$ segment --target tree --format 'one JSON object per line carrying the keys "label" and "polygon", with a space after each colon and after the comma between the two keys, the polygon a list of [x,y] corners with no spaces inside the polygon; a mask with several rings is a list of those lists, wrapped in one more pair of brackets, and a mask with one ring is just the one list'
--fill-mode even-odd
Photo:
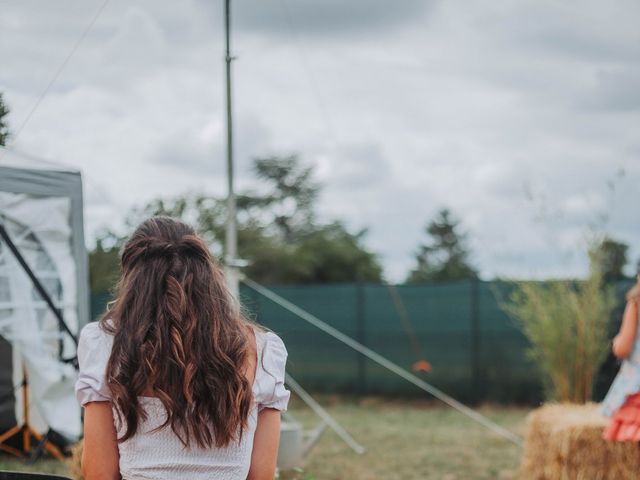
{"label": "tree", "polygon": [[612,282],[625,279],[624,269],[627,263],[627,257],[628,247],[625,243],[619,242],[609,237],[605,237],[596,247],[596,253],[597,261],[600,262],[599,268],[602,272],[603,276],[605,282]]}
{"label": "tree", "polygon": [[[244,273],[255,280],[267,283],[321,283],[359,281],[382,281],[382,269],[375,255],[363,245],[366,230],[353,233],[339,221],[323,225],[315,220],[315,205],[320,186],[314,181],[312,168],[302,165],[296,156],[282,158],[272,157],[255,160],[254,171],[262,190],[241,193],[238,197],[238,256],[250,262]],[[135,208],[127,216],[125,223],[128,234],[144,219],[157,215],[167,215],[182,219],[195,226],[208,243],[214,255],[221,259],[225,236],[226,204],[225,199],[198,194],[188,194],[169,199],[163,198],[153,200],[141,208]],[[106,230],[100,236],[96,247],[90,254],[90,268],[99,273],[100,277],[111,278],[118,273],[117,252],[127,238]],[[92,275],[92,286],[104,286]]]}
{"label": "tree", "polygon": [[92,292],[101,292],[110,291],[117,280],[119,273],[119,249],[117,245],[110,242],[106,236],[98,238],[95,248],[89,252],[89,274],[90,288]]}
{"label": "tree", "polygon": [[431,281],[457,280],[477,277],[477,272],[470,264],[468,259],[469,253],[466,244],[466,234],[460,232],[460,222],[454,218],[450,211],[446,208],[439,211],[436,217],[426,227],[426,232],[431,238],[431,242],[420,245],[416,257],[417,267],[408,275],[407,282],[416,283]]}
{"label": "tree", "polygon": [[315,206],[320,188],[313,178],[313,168],[303,164],[297,155],[290,155],[285,157],[267,157],[259,158],[254,161],[253,171],[256,177],[261,183],[264,191],[260,193],[246,192],[238,196],[238,208],[240,215],[244,214],[258,219],[279,233],[288,241],[294,240],[296,236],[308,231],[315,219]]}
{"label": "tree", "polygon": [[240,250],[242,257],[249,260],[251,264],[243,270],[249,277],[264,283],[294,283],[298,284],[364,281],[378,282],[382,281],[382,269],[373,253],[369,252],[361,243],[366,231],[351,233],[339,221],[331,224],[317,226],[294,243],[286,242],[274,235],[265,235],[253,230],[255,237],[251,238],[249,232],[244,231],[246,242]]}
{"label": "tree", "polygon": [[6,118],[10,112],[9,108],[4,101],[3,95],[0,91],[0,146],[6,146],[8,139],[10,136],[9,130]]}
{"label": "tree", "polygon": [[296,247],[296,259],[306,267],[306,276],[298,279],[300,283],[312,282],[327,283],[361,281],[378,282],[382,281],[382,269],[375,255],[366,249],[362,242],[368,231],[362,230],[356,233],[351,233],[341,222],[335,222],[330,224],[317,227],[311,232],[303,237]]}

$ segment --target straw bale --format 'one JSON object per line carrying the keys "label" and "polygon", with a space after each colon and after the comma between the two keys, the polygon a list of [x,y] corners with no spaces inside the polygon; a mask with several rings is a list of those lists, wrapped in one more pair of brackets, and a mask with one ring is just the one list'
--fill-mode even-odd
{"label": "straw bale", "polygon": [[550,404],[535,410],[528,417],[524,451],[520,472],[520,480],[603,480],[608,479],[623,480],[640,478],[640,448],[637,443],[627,442],[608,442],[602,439],[602,433],[609,420],[600,414],[598,405]]}
{"label": "straw bale", "polygon": [[85,480],[82,473],[81,462],[83,446],[83,441],[81,440],[73,446],[71,451],[72,455],[67,461],[69,469],[71,475],[74,480]]}

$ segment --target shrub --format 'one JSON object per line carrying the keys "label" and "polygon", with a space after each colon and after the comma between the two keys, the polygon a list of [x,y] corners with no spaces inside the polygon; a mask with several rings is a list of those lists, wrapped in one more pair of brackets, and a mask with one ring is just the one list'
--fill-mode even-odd
{"label": "shrub", "polygon": [[602,272],[598,266],[597,254],[593,248],[590,252],[590,275],[585,281],[518,282],[503,308],[515,319],[531,343],[528,354],[536,362],[542,373],[547,399],[564,402],[585,403],[591,399],[594,378],[608,351],[607,326],[615,301],[612,290],[604,284]]}

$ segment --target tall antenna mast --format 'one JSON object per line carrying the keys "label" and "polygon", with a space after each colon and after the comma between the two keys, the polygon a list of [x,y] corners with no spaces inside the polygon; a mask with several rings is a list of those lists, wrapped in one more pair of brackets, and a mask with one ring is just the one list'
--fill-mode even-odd
{"label": "tall antenna mast", "polygon": [[239,273],[237,267],[237,235],[236,212],[236,199],[234,189],[234,169],[233,146],[232,104],[231,87],[231,64],[234,59],[231,55],[230,50],[230,0],[225,0],[225,37],[226,47],[225,54],[226,76],[226,118],[227,140],[227,185],[228,189],[227,204],[226,236],[225,240],[225,260],[227,281],[229,289],[236,299],[239,299]]}

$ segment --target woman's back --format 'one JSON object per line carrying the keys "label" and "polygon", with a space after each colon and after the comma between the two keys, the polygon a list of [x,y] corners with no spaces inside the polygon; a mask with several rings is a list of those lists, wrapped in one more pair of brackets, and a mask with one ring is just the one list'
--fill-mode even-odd
{"label": "woman's back", "polygon": [[83,466],[87,480],[94,478],[154,479],[189,478],[245,479],[259,473],[260,478],[274,474],[279,435],[279,412],[286,409],[289,393],[283,386],[287,353],[283,343],[276,335],[251,325],[243,316],[226,287],[222,271],[212,258],[206,245],[190,226],[169,217],[154,217],[141,224],[124,246],[121,258],[122,274],[112,306],[100,322],[87,325],[81,333],[78,349],[79,373],[76,389],[78,399],[85,409],[85,445],[83,453]]}
{"label": "woman's back", "polygon": [[[169,427],[160,428],[166,420],[166,411],[160,400],[154,397],[138,397],[148,418],[141,422],[135,435],[118,445],[120,473],[124,479],[173,479],[177,478],[210,479],[214,473],[216,479],[227,480],[246,479],[249,467],[258,412],[266,407],[282,411],[286,410],[290,393],[284,388],[284,377],[287,352],[280,338],[273,333],[255,329],[257,363],[252,387],[253,401],[247,425],[239,441],[224,447],[201,448],[196,445],[186,448]],[[76,385],[77,398],[82,405],[95,401],[108,401],[111,395],[104,374],[114,338],[102,330],[98,322],[86,325],[81,334],[78,352],[80,367],[79,379]],[[116,431],[120,437],[125,431],[116,424]]]}

